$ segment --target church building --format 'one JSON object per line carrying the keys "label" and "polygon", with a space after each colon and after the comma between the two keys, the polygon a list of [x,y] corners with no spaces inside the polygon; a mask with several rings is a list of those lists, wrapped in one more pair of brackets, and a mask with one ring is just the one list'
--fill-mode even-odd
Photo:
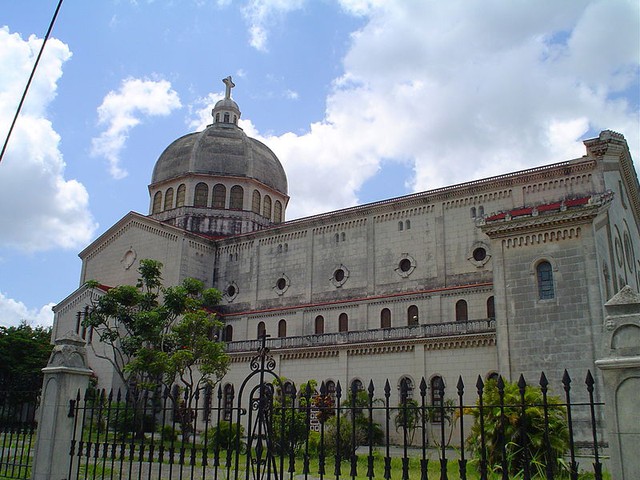
{"label": "church building", "polygon": [[464,377],[473,400],[475,379],[500,374],[515,381],[522,372],[530,383],[538,382],[541,370],[557,385],[565,368],[581,382],[599,355],[605,319],[604,303],[627,284],[637,291],[640,284],[640,188],[628,145],[621,134],[607,130],[584,142],[585,155],[572,159],[543,158],[539,167],[366,204],[286,222],[288,198],[287,176],[277,156],[264,144],[247,136],[237,124],[242,112],[231,96],[232,80],[226,78],[226,96],[213,107],[211,124],[202,131],[188,134],[171,143],[156,162],[149,187],[149,214],[129,212],[82,251],[81,286],[55,307],[54,339],[73,329],[88,341],[91,366],[103,387],[119,386],[109,364],[92,354],[103,347],[81,327],[81,316],[99,290],[83,286],[90,279],[106,286],[136,283],[138,262],[146,258],[162,261],[165,286],[174,285],[191,276],[224,293],[219,313],[232,364],[222,385],[238,385],[247,374],[263,332],[276,362],[276,373],[298,384],[312,378],[329,387],[367,386],[371,379],[380,390],[388,378],[392,388],[392,403],[397,404],[399,385],[404,381],[415,390],[423,377],[429,387],[442,378],[449,396],[453,398],[459,374]]}

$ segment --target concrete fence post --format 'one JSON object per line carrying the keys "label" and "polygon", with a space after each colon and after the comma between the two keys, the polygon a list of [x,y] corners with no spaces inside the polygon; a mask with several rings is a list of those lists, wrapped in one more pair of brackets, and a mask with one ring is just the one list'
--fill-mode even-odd
{"label": "concrete fence post", "polygon": [[68,416],[70,399],[75,398],[79,389],[83,394],[89,383],[89,379],[93,372],[87,365],[85,341],[74,332],[69,332],[55,340],[55,346],[46,367],[42,370],[44,375],[38,418],[38,428],[33,461],[32,480],[68,480],[69,456],[71,441],[73,437],[74,419]]}
{"label": "concrete fence post", "polygon": [[603,335],[604,345],[602,358],[596,361],[596,366],[601,370],[604,382],[605,418],[610,441],[611,463],[610,467],[612,478],[618,480],[640,480],[640,457],[639,453],[640,437],[640,405],[637,401],[640,397],[640,295],[632,290],[629,286],[625,286],[621,291],[605,304],[606,316]]}

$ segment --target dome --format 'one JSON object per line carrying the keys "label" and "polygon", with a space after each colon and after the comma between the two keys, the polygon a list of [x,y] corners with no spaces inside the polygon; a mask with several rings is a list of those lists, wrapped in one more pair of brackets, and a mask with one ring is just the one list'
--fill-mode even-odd
{"label": "dome", "polygon": [[278,158],[266,145],[248,136],[234,124],[217,122],[200,132],[188,134],[176,140],[166,148],[155,164],[151,181],[152,185],[189,174],[201,174],[215,176],[245,177],[256,180],[286,195],[288,191],[286,174]]}
{"label": "dome", "polygon": [[201,174],[222,177],[242,177],[253,179],[266,185],[285,195],[288,193],[287,178],[281,163],[273,152],[264,144],[247,136],[237,124],[241,114],[237,103],[231,99],[231,89],[235,86],[230,76],[222,80],[226,87],[225,97],[217,102],[212,112],[214,123],[201,132],[192,133],[179,138],[166,148],[156,163],[151,180],[151,185],[191,174]]}

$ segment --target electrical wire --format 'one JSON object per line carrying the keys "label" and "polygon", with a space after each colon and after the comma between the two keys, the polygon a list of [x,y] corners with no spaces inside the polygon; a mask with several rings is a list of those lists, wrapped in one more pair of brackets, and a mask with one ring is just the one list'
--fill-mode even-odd
{"label": "electrical wire", "polygon": [[11,135],[19,115],[28,91],[44,49],[54,25],[63,0],[59,0],[55,11],[45,36],[44,40],[37,57],[27,83],[18,106],[14,117],[8,132],[2,149],[0,153],[0,162],[2,161]]}

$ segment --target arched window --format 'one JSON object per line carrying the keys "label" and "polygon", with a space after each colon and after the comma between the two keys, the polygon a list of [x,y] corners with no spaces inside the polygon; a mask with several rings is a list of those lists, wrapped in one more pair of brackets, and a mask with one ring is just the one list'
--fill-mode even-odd
{"label": "arched window", "polygon": [[335,400],[336,394],[336,386],[335,382],[331,380],[327,380],[325,383],[326,391],[327,395],[333,399]]}
{"label": "arched window", "polygon": [[238,185],[236,185],[231,188],[230,193],[230,203],[229,208],[235,210],[243,210],[243,201],[244,191],[242,187]]}
{"label": "arched window", "polygon": [[490,296],[487,300],[486,304],[487,310],[487,318],[492,319],[496,318],[495,317],[495,305],[494,296]]}
{"label": "arched window", "polygon": [[419,325],[419,316],[418,307],[414,305],[412,305],[408,308],[407,313],[407,325],[411,326],[415,326]]}
{"label": "arched window", "polygon": [[213,189],[212,200],[212,207],[215,208],[224,209],[226,204],[226,187],[222,184],[216,184]]}
{"label": "arched window", "polygon": [[230,114],[228,113],[224,113],[224,123],[230,123]]}
{"label": "arched window", "polygon": [[345,313],[341,313],[339,316],[339,332],[347,332],[348,330],[348,315]]}
{"label": "arched window", "polygon": [[259,214],[260,214],[260,208],[261,196],[258,190],[254,190],[253,192],[252,201],[252,212]]}
{"label": "arched window", "polygon": [[548,261],[543,261],[538,264],[536,268],[538,287],[539,300],[553,299],[555,295],[554,291],[552,267]]}
{"label": "arched window", "polygon": [[223,393],[223,416],[225,421],[231,421],[232,417],[232,412],[234,396],[234,389],[233,384],[228,383],[224,386]]}
{"label": "arched window", "polygon": [[282,221],[282,203],[278,200],[276,200],[274,206],[274,222],[277,223],[281,223]]}
{"label": "arched window", "polygon": [[168,188],[165,194],[164,205],[164,210],[168,210],[173,208],[174,191],[173,188]]}
{"label": "arched window", "polygon": [[324,319],[322,315],[318,315],[315,319],[315,334],[324,334]]}
{"label": "arched window", "polygon": [[484,216],[484,208],[483,206],[479,206],[478,209],[478,216],[480,216],[480,217]]}
{"label": "arched window", "polygon": [[266,328],[265,323],[261,321],[261,322],[258,323],[257,328],[257,338],[261,338],[266,335]]}
{"label": "arched window", "polygon": [[161,211],[162,199],[162,193],[158,191],[158,192],[155,193],[153,198],[152,213],[158,213]]}
{"label": "arched window", "polygon": [[233,327],[230,325],[226,325],[223,332],[223,340],[227,342],[231,342],[233,339]]}
{"label": "arched window", "polygon": [[381,312],[380,317],[380,328],[391,328],[391,313],[389,309],[388,308],[384,308]]}
{"label": "arched window", "polygon": [[470,214],[471,218],[475,218],[476,216],[476,209],[475,207],[471,207],[470,210]]}
{"label": "arched window", "polygon": [[287,333],[286,332],[287,328],[286,321],[283,319],[281,319],[278,324],[278,337],[286,337]]}
{"label": "arched window", "polygon": [[180,184],[177,190],[176,201],[176,207],[181,207],[185,205],[186,192],[186,188],[185,184]]}
{"label": "arched window", "polygon": [[414,387],[413,382],[411,378],[406,376],[402,376],[398,384],[398,390],[399,388],[401,402],[404,400],[408,400],[413,398],[413,393]]}
{"label": "arched window", "polygon": [[[431,378],[430,383],[431,405],[434,407],[440,407],[443,401],[444,397],[444,383],[442,377],[437,375]],[[440,423],[442,419],[440,408],[433,408],[432,411],[432,422],[436,423]]]}
{"label": "arched window", "polygon": [[271,215],[272,203],[271,197],[269,195],[265,195],[263,201],[263,217],[268,218],[266,219],[271,219]]}
{"label": "arched window", "polygon": [[411,229],[411,224],[410,220],[406,220],[405,223],[405,229],[407,230]]}
{"label": "arched window", "polygon": [[468,309],[467,302],[464,300],[460,300],[456,302],[455,309],[455,313],[456,321],[467,321],[468,319]]}
{"label": "arched window", "polygon": [[403,230],[404,226],[403,222],[401,221],[399,221],[398,224],[398,230],[401,231]]}
{"label": "arched window", "polygon": [[364,391],[364,386],[361,380],[356,378],[357,379],[353,379],[350,385],[350,392],[357,391],[355,392]]}
{"label": "arched window", "polygon": [[194,207],[207,207],[208,201],[208,188],[207,184],[201,182],[196,185],[194,195]]}

